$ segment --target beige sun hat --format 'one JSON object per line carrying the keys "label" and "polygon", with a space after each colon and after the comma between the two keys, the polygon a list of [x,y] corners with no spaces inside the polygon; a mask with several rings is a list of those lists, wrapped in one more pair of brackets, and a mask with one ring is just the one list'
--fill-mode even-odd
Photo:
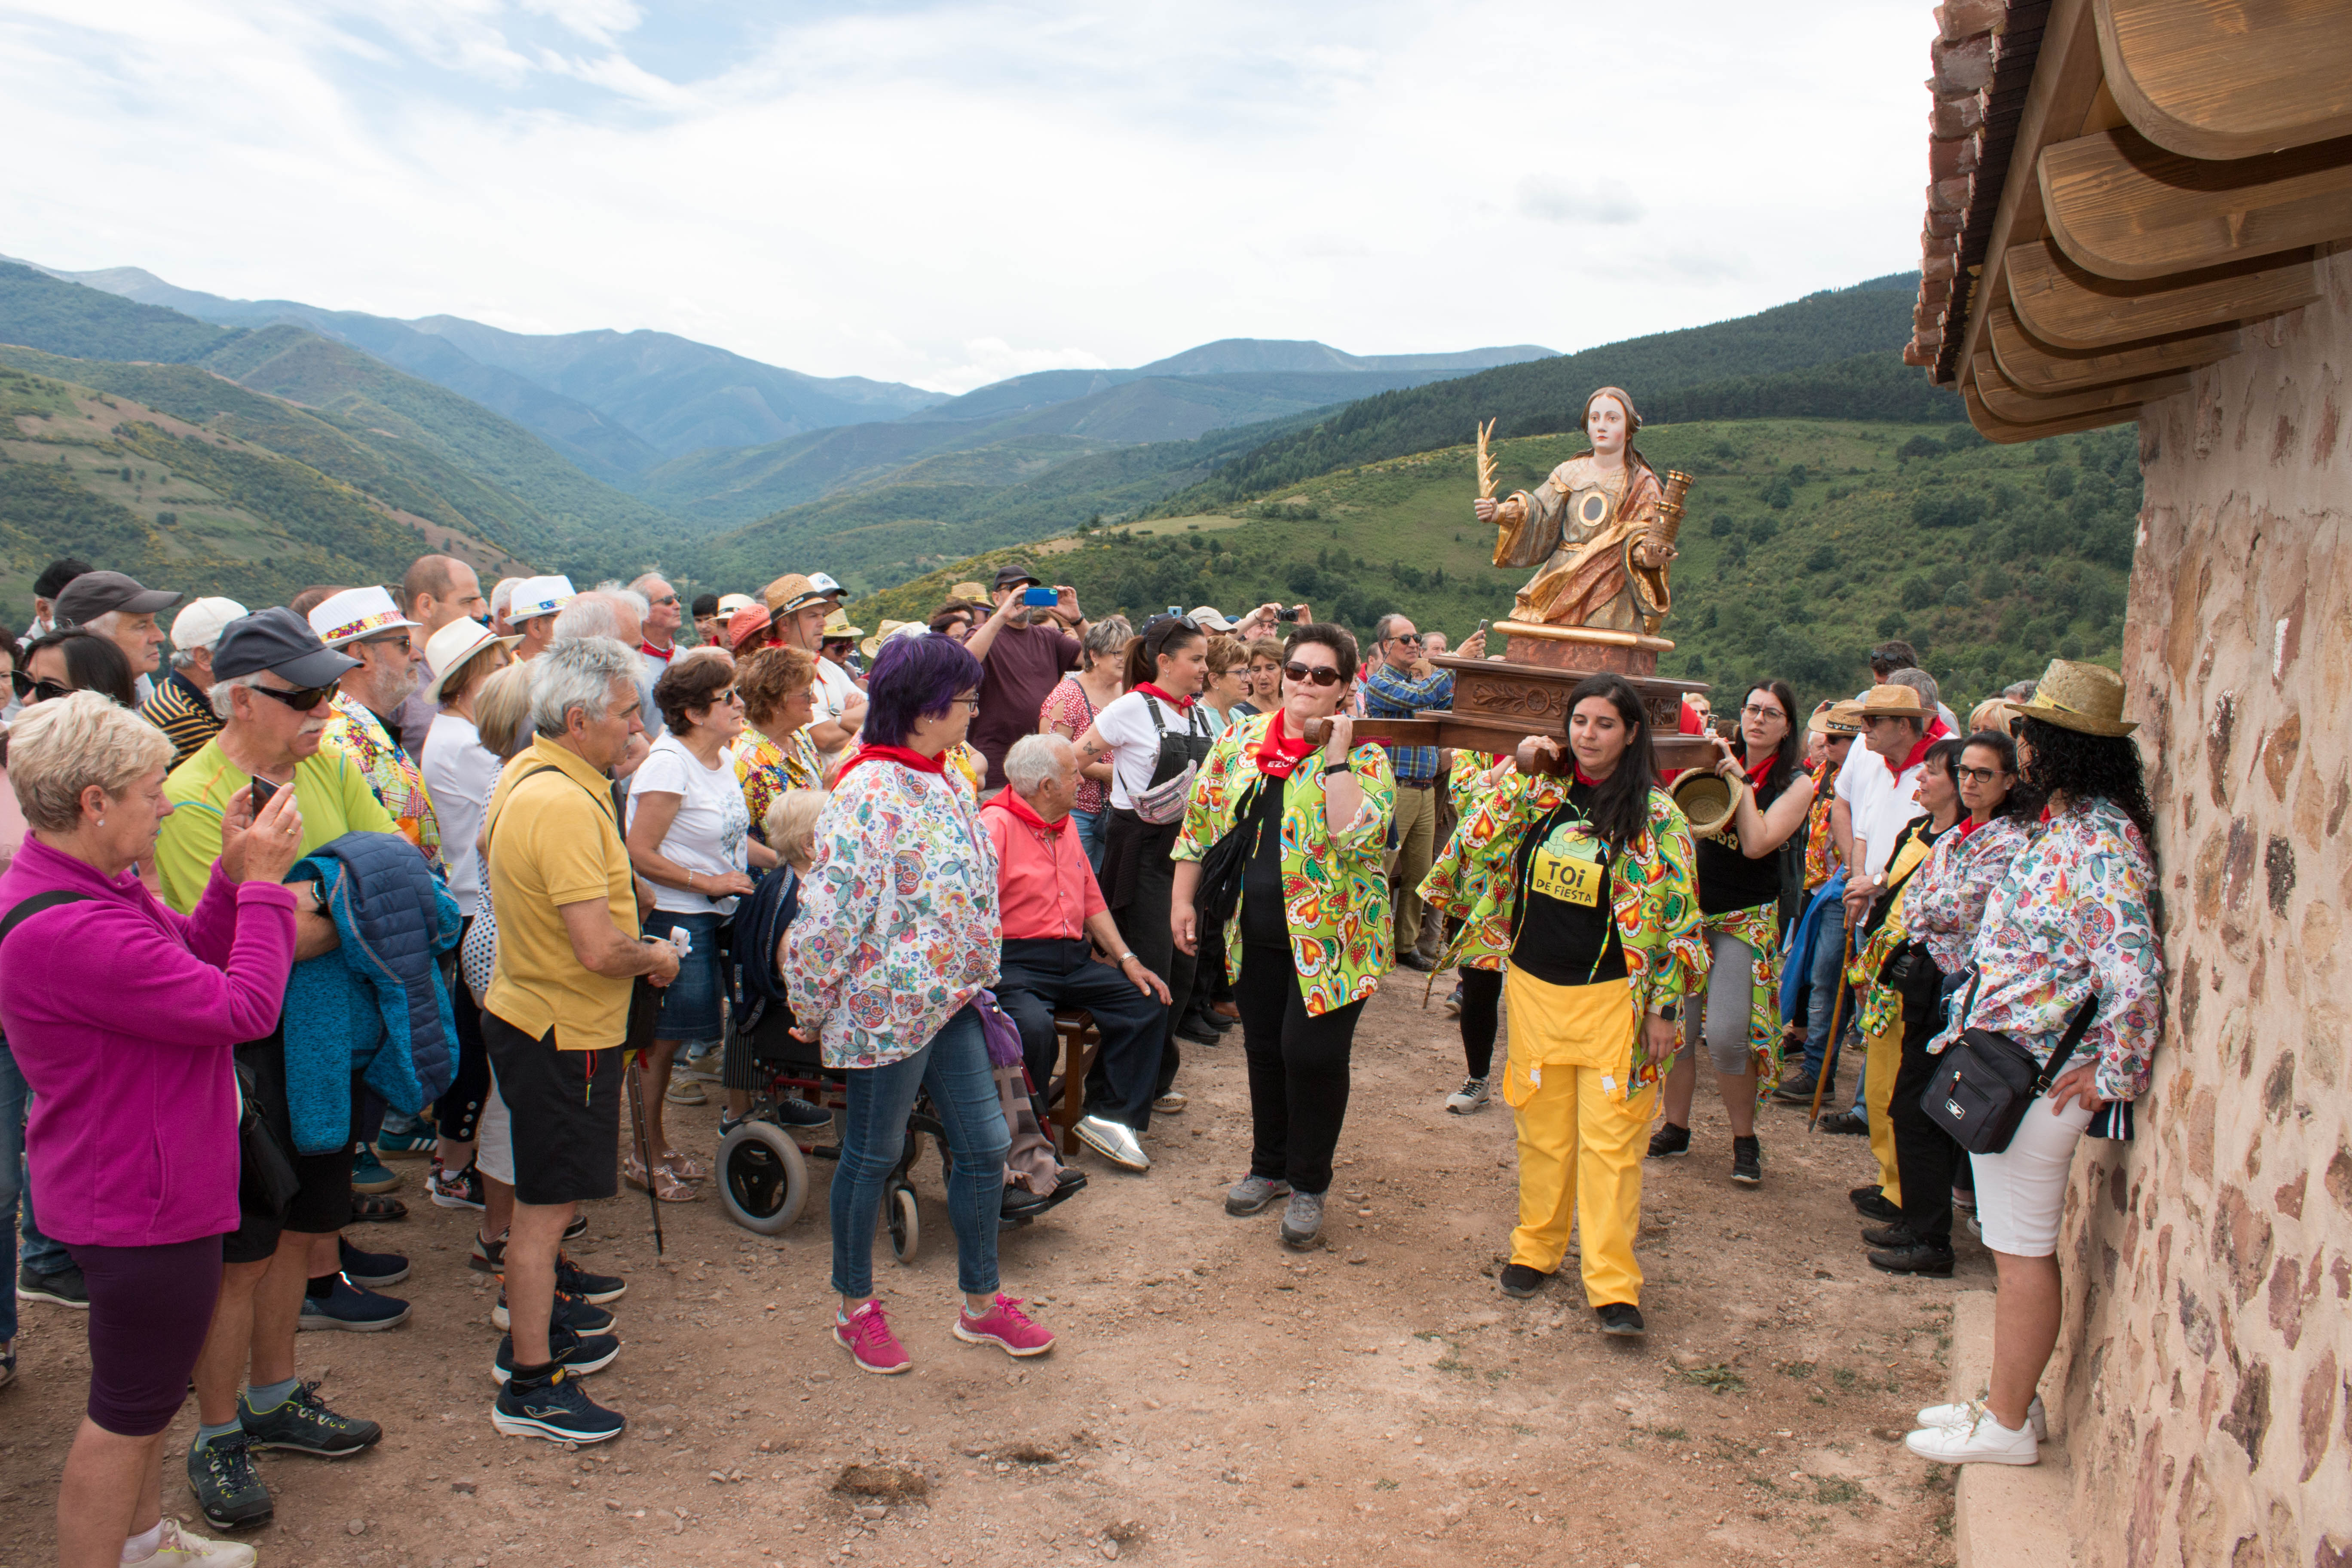
{"label": "beige sun hat", "polygon": [[845,613],[837,609],[828,618],[821,631],[821,639],[826,641],[862,637],[865,634],[864,628],[851,624]]}
{"label": "beige sun hat", "polygon": [[2122,719],[2126,688],[2118,673],[2094,664],[2053,658],[2039,683],[2032,700],[2017,706],[2017,713],[2081,733],[2114,738],[2128,735],[2139,726]]}
{"label": "beige sun hat", "polygon": [[860,645],[862,651],[867,658],[876,658],[882,644],[909,626],[921,630],[927,630],[927,623],[912,622],[887,618],[880,621],[876,634],[866,637]]}
{"label": "beige sun hat", "polygon": [[1880,717],[1909,718],[1919,721],[1924,726],[1935,721],[1938,716],[1935,707],[1925,702],[1919,692],[1908,686],[1883,684],[1872,687],[1859,703],[1859,718]]}
{"label": "beige sun hat", "polygon": [[1860,732],[1862,711],[1860,703],[1851,699],[1833,702],[1824,702],[1816,710],[1808,724],[1809,733],[1825,736],[1856,735]]}

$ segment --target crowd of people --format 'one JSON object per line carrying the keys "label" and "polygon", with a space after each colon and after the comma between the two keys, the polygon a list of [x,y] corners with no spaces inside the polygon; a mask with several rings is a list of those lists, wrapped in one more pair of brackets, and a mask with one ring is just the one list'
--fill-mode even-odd
{"label": "crowd of people", "polygon": [[[1601,1333],[1643,1334],[1638,1229],[1645,1161],[1689,1155],[1702,1056],[1729,1122],[1733,1184],[1767,1181],[1759,1106],[1829,1104],[1821,1130],[1866,1133],[1879,1179],[1851,1194],[1872,1268],[1948,1276],[1960,1215],[1997,1258],[1996,1368],[1986,1401],[1922,1411],[1913,1449],[1946,1461],[2033,1462],[2041,1423],[2034,1390],[2057,1333],[2056,1227],[2075,1141],[2126,1136],[2161,1019],[2152,821],[2116,677],[2065,660],[1958,721],[1907,644],[1880,644],[1858,695],[1804,709],[1784,681],[1748,681],[1720,727],[1696,697],[1682,714],[1729,804],[1694,821],[1633,683],[1596,674],[1570,693],[1565,726],[1499,754],[1381,739],[1382,722],[1447,710],[1462,663],[1496,655],[1386,615],[1365,647],[1302,605],[1088,619],[1073,592],[1013,563],[918,621],[853,625],[841,584],[816,572],[687,604],[658,571],[581,590],[556,574],[481,583],[464,561],[428,554],[398,584],[321,585],[257,610],[61,560],[37,579],[28,635],[0,634],[15,694],[0,751],[0,1191],[20,1240],[14,1299],[0,1299],[0,1385],[16,1377],[18,1301],[88,1312],[89,1401],[59,1482],[59,1555],[67,1564],[252,1563],[250,1546],[205,1538],[164,1510],[163,1434],[194,1390],[185,1486],[209,1527],[236,1531],[274,1517],[256,1452],[355,1456],[384,1435],[298,1376],[298,1333],[403,1325],[408,1258],[351,1239],[406,1215],[398,1163],[417,1160],[424,1199],[478,1216],[467,1266],[498,1278],[497,1431],[582,1445],[627,1428],[581,1381],[618,1358],[625,1280],[572,1260],[583,1204],[634,1187],[661,1205],[705,1199],[719,1153],[674,1137],[664,1110],[723,1090],[722,1141],[756,1122],[839,1138],[828,1203],[835,1340],[865,1373],[902,1373],[927,1346],[875,1297],[871,1253],[918,1115],[942,1135],[959,1270],[953,1338],[1030,1357],[1055,1342],[999,1277],[998,1230],[1076,1195],[1087,1181],[1036,1134],[1059,1075],[1083,1074],[1074,1138],[1116,1171],[1149,1177],[1154,1118],[1183,1113],[1185,1056],[1240,1035],[1252,1113],[1251,1148],[1224,1205],[1303,1248],[1321,1236],[1362,1007],[1391,973],[1448,973],[1466,1075],[1443,1109],[1514,1114],[1520,1191],[1503,1293],[1543,1292],[1579,1237],[1582,1292]],[[2011,1136],[1989,1141],[1955,1118],[2003,1050],[2033,1079]]]}

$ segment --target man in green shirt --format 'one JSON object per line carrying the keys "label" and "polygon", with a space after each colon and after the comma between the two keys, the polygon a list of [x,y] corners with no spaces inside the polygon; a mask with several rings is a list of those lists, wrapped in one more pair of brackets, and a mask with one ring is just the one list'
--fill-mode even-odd
{"label": "man in green shirt", "polygon": [[[224,1239],[224,1284],[195,1373],[200,1426],[187,1456],[191,1488],[209,1521],[226,1527],[258,1525],[274,1507],[249,1455],[263,1447],[341,1458],[374,1444],[383,1435],[377,1423],[339,1416],[296,1380],[294,1344],[312,1278],[338,1274],[338,1234],[351,1216],[352,1152],[346,1147],[322,1155],[292,1154],[298,1190],[277,1215],[243,1215],[240,1228]],[[396,826],[351,761],[320,750],[337,681],[355,661],[331,650],[290,609],[270,608],[229,623],[215,648],[212,701],[226,723],[220,733],[168,775],[164,792],[174,806],[158,839],[157,861],[166,902],[184,913],[198,901],[220,854],[225,817],[250,818],[254,788],[295,790],[304,855],[352,831],[395,833]],[[236,1047],[252,1105],[292,1152],[282,1033]],[[310,882],[299,891],[297,961],[331,952],[340,940]],[[250,1360],[249,1384],[241,1398],[237,1384]]]}

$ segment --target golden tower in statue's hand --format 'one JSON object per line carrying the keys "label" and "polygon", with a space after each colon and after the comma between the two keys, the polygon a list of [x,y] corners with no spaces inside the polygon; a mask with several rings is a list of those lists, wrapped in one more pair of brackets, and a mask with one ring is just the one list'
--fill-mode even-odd
{"label": "golden tower in statue's hand", "polygon": [[[1497,502],[1484,493],[1474,504],[1478,519],[1498,526],[1495,564],[1538,569],[1517,595],[1511,619],[1524,623],[1586,626],[1654,636],[1672,605],[1668,575],[1689,476],[1670,472],[1664,484],[1631,442],[1642,421],[1628,394],[1608,386],[1591,395],[1582,419],[1592,450],[1559,465],[1534,492],[1519,491]],[[1492,481],[1481,430],[1481,490],[1490,492]]]}

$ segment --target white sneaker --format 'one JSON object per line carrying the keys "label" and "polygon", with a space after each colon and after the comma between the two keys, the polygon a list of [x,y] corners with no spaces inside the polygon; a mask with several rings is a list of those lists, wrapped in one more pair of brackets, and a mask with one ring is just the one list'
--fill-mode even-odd
{"label": "white sneaker", "polygon": [[246,1544],[211,1540],[189,1532],[177,1520],[167,1517],[161,1521],[162,1537],[157,1551],[125,1568],[248,1568],[258,1561],[255,1550]]}
{"label": "white sneaker", "polygon": [[1919,1456],[1948,1464],[1990,1463],[2023,1466],[2037,1465],[2039,1445],[2030,1419],[2024,1427],[2013,1430],[2005,1427],[1978,1401],[1964,1408],[1973,1413],[1969,1417],[1944,1425],[1913,1431],[1905,1437],[1906,1448]]}
{"label": "white sneaker", "polygon": [[1447,1097],[1444,1105],[1447,1111],[1459,1115],[1472,1114],[1486,1107],[1491,1099],[1488,1082],[1486,1079],[1469,1078],[1465,1079],[1460,1089]]}
{"label": "white sneaker", "polygon": [[[1975,1402],[1962,1402],[1926,1407],[1916,1413],[1916,1425],[1922,1428],[1939,1427],[1969,1421],[1979,1405]],[[2046,1413],[2041,1397],[2036,1394],[2029,1405],[2028,1423],[2037,1442],[2048,1442]]]}

